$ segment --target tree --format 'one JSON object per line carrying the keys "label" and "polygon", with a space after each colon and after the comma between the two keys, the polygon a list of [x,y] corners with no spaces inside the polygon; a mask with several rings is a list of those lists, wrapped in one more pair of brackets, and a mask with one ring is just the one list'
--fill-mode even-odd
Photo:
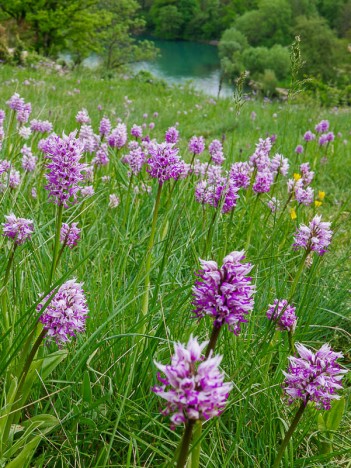
{"label": "tree", "polygon": [[291,6],[287,0],[262,0],[259,4],[259,9],[247,12],[236,20],[235,25],[247,38],[250,45],[257,46],[257,45],[270,47],[276,44],[288,45],[291,41],[291,34],[290,32],[293,21]]}
{"label": "tree", "polygon": [[350,40],[351,40],[351,0],[350,0],[346,3],[345,3],[338,13],[338,18],[337,16],[336,23],[337,31],[340,37],[344,37]]}
{"label": "tree", "polygon": [[181,13],[175,5],[167,5],[159,9],[157,15],[154,20],[155,28],[155,34],[166,39],[175,39],[181,37],[182,26],[184,22],[183,17]]}
{"label": "tree", "polygon": [[21,34],[21,29],[29,28],[31,36],[29,41],[36,51],[45,55],[56,55],[58,51],[65,49],[69,49],[72,44],[75,48],[85,51],[85,56],[96,49],[94,42],[94,32],[102,19],[98,12],[93,10],[98,0],[2,0],[0,4],[1,10],[9,17],[15,20]]}
{"label": "tree", "polygon": [[114,0],[100,0],[99,5],[99,11],[105,11],[105,21],[98,29],[97,39],[100,47],[100,52],[104,59],[105,65],[108,69],[118,68],[122,65],[145,59],[153,58],[156,54],[156,49],[150,41],[137,41],[132,35],[141,31],[145,25],[145,21],[136,15],[140,4],[135,0],[118,0],[118,3]]}
{"label": "tree", "polygon": [[203,34],[203,38],[208,39],[212,39],[216,38],[217,39],[220,33],[223,29],[221,22],[221,6],[219,0],[206,0],[204,7],[204,11],[205,11],[208,19],[203,25],[202,30]]}
{"label": "tree", "polygon": [[304,71],[309,74],[315,75],[327,80],[335,77],[335,72],[334,68],[337,64],[337,50],[338,46],[336,38],[332,31],[329,27],[325,19],[318,17],[309,18],[303,17],[298,17],[294,29],[294,35],[299,35],[301,39],[301,50],[304,61],[305,59]]}
{"label": "tree", "polygon": [[235,59],[237,53],[242,53],[242,51],[248,47],[248,42],[245,36],[239,31],[233,27],[224,31],[218,46],[219,54],[221,58],[227,57],[233,60]]}
{"label": "tree", "polygon": [[79,64],[82,60],[93,52],[98,52],[103,56],[108,68],[114,68],[122,64],[150,57],[155,55],[155,49],[150,42],[136,41],[131,35],[140,32],[146,23],[137,14],[139,7],[137,0],[1,0],[0,9],[7,18],[11,18],[16,22],[20,32],[29,30],[28,43],[39,53],[55,57],[62,51],[69,52],[75,64]]}
{"label": "tree", "polygon": [[265,65],[265,69],[272,70],[275,74],[278,80],[282,80],[288,77],[290,70],[291,63],[290,58],[290,53],[287,47],[284,47],[278,44],[276,44],[270,49],[267,57],[267,61]]}
{"label": "tree", "polygon": [[192,37],[192,31],[188,27],[194,17],[196,17],[200,11],[198,0],[155,0],[150,10],[150,17],[155,29],[155,33],[156,35],[166,39],[174,39],[179,38]]}
{"label": "tree", "polygon": [[267,65],[269,61],[269,49],[265,47],[250,47],[243,51],[243,62],[246,68],[250,73],[255,75],[263,73],[268,67]]}
{"label": "tree", "polygon": [[333,28],[335,27],[339,13],[342,9],[345,3],[345,0],[318,0],[318,10],[321,16],[322,16],[327,20],[330,27]]}
{"label": "tree", "polygon": [[238,76],[244,69],[242,58],[242,52],[249,46],[246,38],[244,35],[234,28],[228,28],[223,34],[219,43],[218,50],[221,61],[221,69],[223,77],[233,79]]}
{"label": "tree", "polygon": [[305,16],[309,17],[314,16],[318,16],[317,3],[318,0],[290,0],[290,4],[292,11],[292,15],[294,18],[298,16]]}

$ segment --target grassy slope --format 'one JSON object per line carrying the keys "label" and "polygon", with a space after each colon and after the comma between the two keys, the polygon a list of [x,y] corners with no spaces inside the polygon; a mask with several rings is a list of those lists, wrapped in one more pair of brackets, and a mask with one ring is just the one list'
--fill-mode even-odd
{"label": "grassy slope", "polygon": [[[49,381],[34,390],[33,401],[47,394],[47,398],[29,408],[29,414],[55,411],[63,425],[41,444],[35,466],[156,466],[170,460],[182,432],[170,430],[168,421],[159,414],[160,401],[149,390],[156,382],[154,360],[168,362],[173,340],[186,341],[191,332],[205,340],[210,334],[210,321],[195,322],[191,312],[191,289],[212,217],[210,209],[203,215],[201,206],[194,201],[192,186],[181,182],[168,197],[169,186],[164,188],[151,279],[153,292],[147,319],[147,336],[140,340],[140,308],[143,283],[143,265],[157,184],[150,195],[135,196],[127,203],[127,171],[117,163],[117,156],[111,155],[112,184],[97,183],[94,197],[64,212],[64,221],[78,221],[83,228],[82,240],[77,249],[64,255],[61,266],[62,280],[73,275],[84,282],[90,309],[87,332],[69,345],[70,353]],[[33,105],[33,117],[52,120],[56,132],[74,130],[76,112],[86,106],[96,132],[101,115],[120,117],[129,126],[143,122],[142,114],[149,113],[147,122],[155,121],[156,126],[151,135],[161,139],[166,129],[178,120],[182,139],[180,145],[182,155],[188,160],[187,141],[194,133],[211,139],[225,134],[226,165],[250,157],[259,138],[275,133],[278,137],[274,150],[289,158],[292,165],[289,174],[298,170],[296,161],[316,161],[317,176],[312,186],[327,193],[325,202],[319,211],[325,219],[335,219],[336,234],[330,252],[303,276],[294,295],[299,321],[296,340],[315,347],[327,340],[350,357],[349,269],[350,241],[349,205],[351,169],[350,111],[341,109],[337,112],[315,108],[310,102],[288,106],[275,103],[247,102],[237,118],[230,100],[222,100],[215,105],[206,97],[184,90],[130,80],[103,81],[90,75],[64,77],[0,68],[0,77],[4,83],[0,90],[0,109],[15,90]],[[203,466],[269,466],[273,461],[277,443],[294,410],[281,400],[282,370],[286,368],[287,338],[279,339],[265,319],[265,310],[275,297],[286,297],[302,256],[291,249],[292,237],[297,222],[307,222],[313,215],[313,208],[300,208],[296,222],[286,212],[280,226],[260,199],[253,215],[253,200],[242,195],[232,220],[229,215],[217,217],[209,258],[220,261],[230,251],[244,249],[250,222],[254,231],[246,258],[255,265],[254,276],[257,282],[255,309],[239,338],[222,331],[218,351],[224,355],[222,367],[234,384],[228,407],[222,417],[205,424],[201,461]],[[33,323],[31,307],[44,287],[49,269],[54,231],[54,206],[48,203],[41,182],[37,179],[39,197],[37,202],[28,197],[30,184],[21,190],[16,201],[10,196],[3,197],[2,212],[6,215],[12,208],[18,216],[34,218],[37,228],[32,247],[24,247],[17,260],[21,262],[13,283],[18,292],[14,304],[28,323]],[[304,417],[284,462],[292,466],[334,466],[345,461],[344,450],[351,449],[350,417],[345,416],[342,430],[336,435],[334,450],[341,454],[319,460],[318,455],[315,411],[311,409]],[[330,119],[332,131],[343,133],[328,150],[327,160],[315,146],[302,156],[295,157],[294,149],[307,129],[312,129],[321,118]],[[110,193],[117,193],[123,201],[116,210],[108,209]],[[286,182],[281,180],[275,194],[286,200]],[[133,101],[127,110],[124,105],[125,96]],[[258,115],[254,122],[249,118],[253,110]],[[35,80],[27,86],[22,83],[28,78]],[[155,120],[151,115],[156,111],[160,114]]]}

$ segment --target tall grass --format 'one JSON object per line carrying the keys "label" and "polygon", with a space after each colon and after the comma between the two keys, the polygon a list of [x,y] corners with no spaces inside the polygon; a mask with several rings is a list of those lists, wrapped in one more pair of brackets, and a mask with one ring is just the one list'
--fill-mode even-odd
{"label": "tall grass", "polygon": [[[291,298],[299,318],[294,339],[317,349],[325,341],[345,354],[343,364],[350,367],[351,358],[350,273],[350,196],[351,168],[350,109],[322,109],[300,100],[288,106],[279,102],[247,101],[237,117],[229,98],[216,102],[191,90],[165,87],[162,83],[147,83],[136,79],[103,81],[89,74],[58,76],[1,67],[0,109],[15,91],[33,104],[33,117],[52,121],[56,133],[69,132],[76,128],[75,116],[82,107],[87,108],[96,133],[101,116],[120,117],[129,129],[135,123],[154,121],[156,125],[149,135],[162,141],[166,129],[179,121],[180,155],[190,163],[187,141],[193,134],[206,136],[206,142],[223,136],[226,169],[235,161],[247,161],[259,138],[277,134],[274,150],[290,158],[290,177],[302,162],[315,162],[316,176],[312,187],[327,192],[322,207],[299,207],[295,221],[287,210],[272,215],[266,204],[267,196],[260,196],[254,209],[253,196],[242,191],[234,214],[214,214],[214,209],[200,206],[194,199],[195,179],[166,183],[163,188],[152,251],[151,271],[144,272],[158,183],[142,175],[151,188],[151,193],[128,193],[128,170],[119,160],[122,155],[111,150],[109,167],[100,169],[94,180],[95,195],[63,211],[63,222],[79,222],[83,236],[77,248],[63,252],[53,283],[57,286],[74,276],[84,283],[90,311],[86,333],[78,336],[61,353],[57,366],[46,379],[42,369],[37,372],[18,426],[35,415],[47,414],[57,417],[57,422],[51,431],[37,430],[42,435],[32,458],[25,459],[22,466],[49,467],[148,467],[172,465],[174,453],[182,434],[180,429],[171,430],[167,419],[160,414],[161,401],[150,390],[156,382],[155,360],[168,363],[175,341],[186,342],[191,334],[208,340],[212,324],[206,319],[199,322],[192,317],[191,292],[201,256],[220,262],[230,251],[246,249],[246,257],[254,266],[253,275],[257,288],[254,310],[239,337],[223,330],[215,351],[223,355],[222,369],[234,384],[225,413],[203,425],[200,463],[205,467],[265,467],[273,464],[277,448],[296,410],[285,403],[281,388],[290,352],[287,336],[277,332],[265,316],[268,305],[276,298]],[[23,349],[38,317],[35,307],[48,288],[55,232],[55,207],[48,200],[40,166],[35,174],[26,176],[19,189],[0,194],[2,218],[13,211],[16,215],[34,220],[35,232],[31,242],[17,249],[6,294],[14,319],[11,327],[1,337],[1,406],[6,408],[7,380],[17,372]],[[334,435],[332,452],[322,453],[320,447],[325,437],[318,427],[316,409],[308,407],[283,459],[284,466],[348,466],[351,447],[350,377],[344,377],[346,409],[339,429]],[[299,223],[308,223],[316,212],[332,222],[334,233],[330,251],[322,257],[315,257],[311,268],[304,268],[293,292],[292,287],[304,254],[292,250],[293,235]],[[328,118],[332,131],[342,133],[325,151],[312,142],[305,154],[296,155],[294,149],[307,129],[312,129],[321,118]],[[9,136],[0,158],[13,160],[18,170],[20,141],[14,130]],[[0,275],[4,276],[9,253],[6,238],[0,237]],[[274,195],[284,203],[287,199],[286,179],[281,178],[274,189]],[[146,277],[150,273],[149,301],[146,315],[141,313]],[[57,351],[56,343],[39,349],[37,360]],[[109,196],[113,192],[121,198],[120,206],[109,208]],[[110,183],[102,183],[101,175],[111,175]],[[33,184],[39,195],[34,199],[30,194]],[[125,96],[133,101],[126,106]],[[32,144],[36,154],[37,138]]]}

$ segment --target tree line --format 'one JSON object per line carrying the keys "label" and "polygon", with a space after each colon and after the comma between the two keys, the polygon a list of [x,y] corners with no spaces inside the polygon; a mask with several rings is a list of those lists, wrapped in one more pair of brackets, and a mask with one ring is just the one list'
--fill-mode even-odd
{"label": "tree line", "polygon": [[96,53],[103,58],[105,67],[111,69],[135,61],[152,58],[156,55],[156,50],[151,41],[136,39],[143,31],[156,37],[173,40],[218,41],[223,77],[233,81],[245,70],[249,71],[252,79],[265,83],[267,88],[273,88],[287,80],[290,73],[289,46],[297,35],[301,37],[301,49],[304,60],[302,73],[311,75],[324,82],[333,83],[341,87],[351,85],[351,0],[101,0],[0,0],[0,60],[8,60],[10,48],[15,49],[15,56],[21,57],[20,50],[27,49],[37,54],[56,58],[61,52],[68,52],[75,64],[79,64],[92,53]]}
{"label": "tree line", "polygon": [[249,70],[254,78],[275,82],[283,82],[290,74],[289,46],[297,35],[301,37],[301,50],[305,61],[302,72],[317,77],[322,80],[345,84],[350,83],[351,0],[139,0],[145,16],[148,31],[155,36],[166,39],[205,40],[219,40],[219,51],[223,72],[226,77],[234,79],[244,70]]}
{"label": "tree line", "polygon": [[140,4],[135,0],[0,0],[0,58],[7,60],[10,48],[28,49],[47,57],[57,58],[58,54],[65,52],[69,53],[74,63],[79,64],[87,57],[93,53],[97,53],[102,57],[107,68],[116,68],[124,64],[155,56],[155,49],[150,41],[137,41],[135,36],[142,31],[146,23],[140,13]]}

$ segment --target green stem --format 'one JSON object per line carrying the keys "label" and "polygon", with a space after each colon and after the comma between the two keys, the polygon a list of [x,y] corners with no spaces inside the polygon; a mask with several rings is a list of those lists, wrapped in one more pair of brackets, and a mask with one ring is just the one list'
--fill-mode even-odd
{"label": "green stem", "polygon": [[275,217],[274,220],[273,230],[271,235],[269,239],[265,244],[258,256],[259,256],[268,249],[270,244],[273,243],[274,240],[277,234],[277,233],[281,232],[281,224],[286,221],[283,218],[284,213],[292,197],[292,194],[290,194],[278,218]]}
{"label": "green stem", "polygon": [[308,255],[309,251],[306,251],[303,257],[300,265],[296,275],[293,283],[291,287],[290,296],[288,301],[290,304],[290,302],[293,297],[297,287],[298,283],[303,271],[305,264],[306,259]]}
{"label": "green stem", "polygon": [[[6,135],[5,140],[4,138],[3,147],[2,149],[4,154],[14,154],[7,150],[8,142],[10,139],[11,132],[13,124],[15,117],[15,111],[13,110],[12,109],[11,114],[9,124],[7,128]],[[6,153],[5,152],[6,150]],[[11,158],[10,159],[11,161]]]}
{"label": "green stem", "polygon": [[[145,267],[144,293],[143,295],[141,312],[142,314],[142,318],[146,317],[148,310],[149,297],[150,281],[150,272],[151,268],[152,252],[156,230],[157,220],[160,203],[162,189],[162,185],[159,184],[153,212],[153,216],[150,236],[147,248]],[[145,322],[142,328],[142,333],[146,332],[145,331]]]}
{"label": "green stem", "polygon": [[13,262],[14,256],[17,246],[17,245],[15,242],[12,251],[9,256],[9,257],[5,274],[4,282],[3,283],[3,287],[5,287],[9,279],[11,267]]}
{"label": "green stem", "polygon": [[307,402],[302,402],[289,428],[280,447],[272,468],[279,468],[279,466],[286,448],[289,442],[292,435],[296,428],[305,409],[307,404]]}
{"label": "green stem", "polygon": [[208,359],[209,356],[211,351],[214,351],[220,332],[221,328],[214,325],[212,331],[209,343],[208,344],[205,355],[205,359]]}
{"label": "green stem", "polygon": [[295,350],[294,344],[294,340],[293,331],[288,331],[288,336],[289,346],[291,354],[294,354]]}
{"label": "green stem", "polygon": [[60,234],[62,222],[63,209],[63,205],[59,205],[61,206],[58,206],[56,222],[56,226],[55,239],[53,255],[48,287],[49,288],[50,288],[56,267],[57,267],[58,256],[60,240]]}
{"label": "green stem", "polygon": [[193,428],[195,423],[195,420],[189,420],[186,424],[185,429],[182,440],[179,457],[177,463],[177,468],[184,468],[186,465],[187,460],[188,456],[189,448],[191,440]]}
{"label": "green stem", "polygon": [[255,199],[253,207],[250,218],[250,222],[248,231],[248,235],[247,240],[245,246],[245,250],[247,251],[250,245],[251,238],[254,222],[254,216],[256,208],[259,195],[260,194],[258,194]]}
{"label": "green stem", "polygon": [[62,255],[64,251],[67,244],[66,245],[66,241],[62,246],[60,250],[59,251],[56,261],[56,266],[58,265]]}
{"label": "green stem", "polygon": [[34,344],[32,349],[28,356],[24,366],[23,369],[20,380],[19,385],[17,392],[19,394],[23,386],[26,377],[29,371],[31,363],[33,361],[37,351],[44,338],[47,333],[47,329],[43,329]]}
{"label": "green stem", "polygon": [[123,225],[125,225],[126,221],[130,211],[129,207],[131,191],[132,189],[132,185],[134,173],[132,171],[130,178],[128,186],[127,196],[125,205],[123,221]]}
{"label": "green stem", "polygon": [[214,213],[214,215],[212,218],[208,231],[203,252],[202,257],[204,257],[207,255],[208,251],[208,247],[211,245],[214,227],[218,212],[220,209],[221,208],[217,208]]}
{"label": "green stem", "polygon": [[11,408],[11,413],[8,417],[4,431],[2,440],[6,441],[9,435],[13,419],[14,419],[20,407],[21,403],[21,394],[24,384],[32,363],[34,359],[39,347],[43,340],[48,330],[43,329],[34,344],[32,349],[27,358],[25,363],[19,380],[19,384],[13,401],[14,401],[13,405]]}
{"label": "green stem", "polygon": [[197,153],[193,153],[193,155],[191,161],[190,166],[193,167],[194,162],[196,154]]}
{"label": "green stem", "polygon": [[227,252],[228,241],[230,229],[232,225],[233,221],[234,211],[235,211],[233,208],[230,214],[229,221],[227,221],[225,231],[225,239],[223,252],[222,256],[222,260],[224,258]]}
{"label": "green stem", "polygon": [[202,422],[201,420],[197,420],[194,427],[193,436],[193,446],[191,454],[191,468],[199,468],[200,464],[201,441],[202,429]]}
{"label": "green stem", "polygon": [[9,279],[12,265],[13,263],[15,253],[17,246],[17,244],[15,243],[9,257],[5,274],[3,285],[0,294],[1,292],[1,298],[2,312],[4,323],[4,330],[6,331],[9,327],[9,323],[10,323],[7,311],[6,289],[5,289]]}

